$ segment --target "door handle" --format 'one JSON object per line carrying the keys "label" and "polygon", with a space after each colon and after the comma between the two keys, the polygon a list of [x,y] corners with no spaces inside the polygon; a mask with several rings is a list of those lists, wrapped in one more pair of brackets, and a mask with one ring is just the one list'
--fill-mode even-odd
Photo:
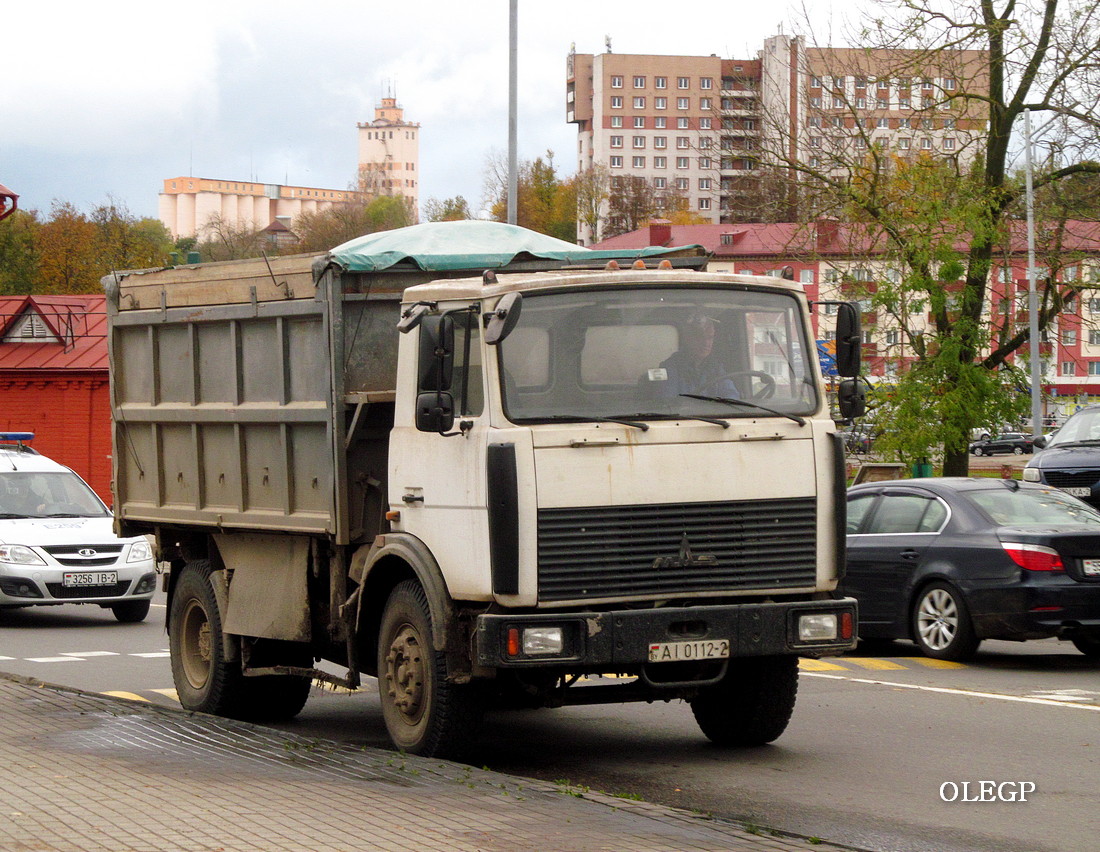
{"label": "door handle", "polygon": [[908,549],[901,552],[900,555],[903,559],[912,560],[919,558],[920,554],[917,550]]}

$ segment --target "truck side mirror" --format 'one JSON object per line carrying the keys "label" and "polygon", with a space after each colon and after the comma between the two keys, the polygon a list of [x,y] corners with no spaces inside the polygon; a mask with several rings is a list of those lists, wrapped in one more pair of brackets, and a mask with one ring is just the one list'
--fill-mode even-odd
{"label": "truck side mirror", "polygon": [[454,319],[448,315],[424,317],[421,322],[418,367],[418,386],[421,391],[449,391],[452,385],[454,362]]}
{"label": "truck side mirror", "polygon": [[418,431],[427,432],[437,432],[441,434],[448,432],[453,428],[455,418],[454,411],[453,397],[450,393],[442,391],[430,391],[417,394],[416,401],[416,427]]}
{"label": "truck side mirror", "polygon": [[522,304],[522,295],[516,291],[504,295],[499,301],[495,309],[486,315],[487,321],[484,338],[487,345],[497,345],[507,337],[515,327],[519,320]]}
{"label": "truck side mirror", "polygon": [[839,383],[837,400],[839,414],[846,423],[863,416],[866,406],[867,383],[859,378],[846,378]]}
{"label": "truck side mirror", "polygon": [[836,335],[836,350],[835,355],[837,372],[840,376],[854,377],[859,375],[861,367],[861,350],[862,342],[860,313],[858,303],[842,302],[838,304]]}

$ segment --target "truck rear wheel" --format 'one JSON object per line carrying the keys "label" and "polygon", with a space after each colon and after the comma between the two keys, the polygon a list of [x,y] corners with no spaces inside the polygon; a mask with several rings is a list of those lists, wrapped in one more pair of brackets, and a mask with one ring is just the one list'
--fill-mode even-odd
{"label": "truck rear wheel", "polygon": [[794,656],[754,657],[731,661],[725,678],[718,684],[700,690],[698,696],[690,702],[694,716],[702,731],[711,741],[722,746],[759,746],[772,742],[783,733],[792,715],[796,700],[798,681],[798,659]]}
{"label": "truck rear wheel", "polygon": [[380,625],[378,652],[378,680],[383,717],[392,742],[399,749],[408,753],[431,757],[458,757],[472,744],[483,711],[472,684],[460,685],[448,681],[444,656],[433,647],[430,611],[425,593],[416,581],[406,580],[396,586],[387,601]]}
{"label": "truck rear wheel", "polygon": [[312,683],[311,677],[296,675],[270,675],[245,678],[239,662],[227,660],[220,612],[211,579],[213,568],[209,560],[199,560],[185,567],[173,594],[170,616],[170,644],[173,678],[180,702],[186,709],[250,721],[283,721],[295,717],[306,703]]}
{"label": "truck rear wheel", "polygon": [[226,658],[220,612],[212,584],[213,567],[208,560],[200,560],[187,564],[176,584],[170,607],[169,622],[169,635],[173,680],[181,704],[185,709],[236,718],[243,680],[239,664],[229,662]]}

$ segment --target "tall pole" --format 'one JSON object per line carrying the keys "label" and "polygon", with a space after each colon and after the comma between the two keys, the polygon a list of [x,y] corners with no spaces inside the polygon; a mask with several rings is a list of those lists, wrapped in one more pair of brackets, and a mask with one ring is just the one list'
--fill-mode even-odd
{"label": "tall pole", "polygon": [[517,224],[518,175],[517,166],[517,129],[518,27],[518,0],[510,0],[509,5],[509,107],[508,130],[508,180],[507,203],[507,223]]}
{"label": "tall pole", "polygon": [[1028,282],[1031,394],[1032,430],[1034,437],[1042,434],[1041,383],[1039,339],[1038,303],[1035,260],[1035,239],[1032,148],[1032,140],[1030,110],[1024,109],[1025,141],[1026,218],[1027,222],[1028,260]]}

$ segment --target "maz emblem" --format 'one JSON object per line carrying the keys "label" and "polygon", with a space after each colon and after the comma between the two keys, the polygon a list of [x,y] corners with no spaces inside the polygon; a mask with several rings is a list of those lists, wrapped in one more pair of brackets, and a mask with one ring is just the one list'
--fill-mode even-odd
{"label": "maz emblem", "polygon": [[652,569],[685,568],[710,566],[717,564],[717,558],[713,555],[708,554],[700,555],[693,555],[687,534],[684,533],[681,540],[678,557],[657,557],[652,564]]}

